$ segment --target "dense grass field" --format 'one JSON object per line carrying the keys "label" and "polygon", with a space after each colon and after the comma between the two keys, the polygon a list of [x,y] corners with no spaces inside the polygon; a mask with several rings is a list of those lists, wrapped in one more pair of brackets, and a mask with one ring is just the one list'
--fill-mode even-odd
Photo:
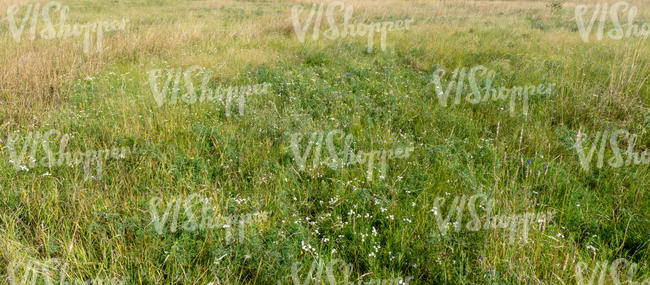
{"label": "dense grass field", "polygon": [[[599,9],[616,7],[613,0],[494,1],[370,0],[324,3],[319,36],[315,25],[301,33],[316,2],[283,0],[63,0],[59,3],[33,0],[0,0],[0,284],[592,284],[650,284],[650,156],[650,42],[647,36],[617,37],[607,33],[616,27],[609,16],[603,25],[605,36],[598,39]],[[341,26],[347,8],[352,7],[349,24],[394,23],[395,27],[383,36],[325,36],[331,14]],[[650,25],[650,1],[628,0],[617,18],[626,26],[630,15],[641,30]],[[44,9],[55,24],[66,10],[70,32],[47,31]],[[74,23],[111,26],[101,33],[76,31]],[[595,20],[590,36],[580,27]],[[586,4],[585,24],[576,18]],[[468,95],[478,89],[482,95],[475,101]]]}

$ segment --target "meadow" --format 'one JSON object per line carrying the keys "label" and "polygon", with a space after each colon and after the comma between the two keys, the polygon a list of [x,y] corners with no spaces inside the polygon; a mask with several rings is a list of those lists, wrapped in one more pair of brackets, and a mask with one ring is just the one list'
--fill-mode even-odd
{"label": "meadow", "polygon": [[[321,32],[305,25],[315,2],[291,0],[62,0],[58,3],[34,0],[0,0],[0,284],[579,284],[650,284],[650,153],[650,41],[637,33],[618,35],[611,20],[600,26],[599,8],[620,2],[608,0],[505,0],[501,1],[365,0],[324,3]],[[650,1],[628,0],[619,20],[626,25],[630,14],[641,32],[650,24]],[[346,7],[355,8],[349,20],[358,35],[328,34],[328,3],[338,24],[344,23]],[[50,7],[51,22],[58,23],[60,14],[66,14],[70,30],[48,29],[43,7]],[[373,38],[360,35],[361,22],[378,29]],[[575,19],[583,4],[589,7],[582,22]],[[583,28],[594,20],[591,35]]]}

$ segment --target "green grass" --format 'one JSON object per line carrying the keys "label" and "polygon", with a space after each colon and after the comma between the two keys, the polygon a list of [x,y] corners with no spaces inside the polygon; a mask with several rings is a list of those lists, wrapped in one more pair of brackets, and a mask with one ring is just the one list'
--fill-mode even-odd
{"label": "green grass", "polygon": [[[107,35],[107,51],[98,55],[83,55],[80,39],[71,51],[60,47],[59,40],[24,42],[19,45],[54,46],[84,64],[98,64],[97,71],[62,83],[70,89],[33,118],[17,115],[31,111],[1,109],[0,191],[0,274],[6,277],[8,265],[57,258],[67,263],[66,280],[127,277],[129,284],[291,284],[292,264],[300,261],[306,269],[316,260],[341,259],[354,267],[351,276],[365,280],[413,276],[410,284],[575,284],[575,264],[624,258],[639,265],[634,281],[649,279],[650,206],[648,165],[583,170],[573,145],[579,128],[588,133],[622,128],[640,136],[635,150],[649,149],[648,40],[623,39],[584,43],[576,30],[569,4],[557,11],[543,2],[389,2],[393,9],[355,7],[355,12],[377,21],[415,17],[411,30],[388,34],[389,50],[367,52],[364,37],[299,42],[292,30],[285,32],[292,3],[275,1],[159,1],[71,1],[71,23],[101,19],[130,18],[126,31]],[[95,150],[116,146],[136,149],[132,155],[105,163],[102,180],[83,180],[83,169],[62,166],[16,171],[10,162],[5,138],[11,132],[47,131],[53,129],[73,135],[68,150]],[[222,104],[200,103],[157,106],[148,84],[148,71],[164,65],[185,68],[197,64],[215,71],[209,86],[271,83],[270,92],[247,97],[245,113],[227,117]],[[508,215],[556,210],[558,215],[541,230],[530,231],[528,244],[509,244],[507,230],[451,231],[441,237],[432,209],[436,198],[479,194],[498,200],[494,214]],[[333,130],[354,135],[354,150],[377,150],[414,145],[415,151],[409,158],[389,160],[386,179],[366,180],[366,166],[358,164],[335,170],[325,167],[299,171],[290,149],[290,134]],[[482,65],[497,72],[493,87],[556,84],[554,94],[531,98],[529,115],[509,116],[507,101],[441,106],[430,82],[433,70]],[[156,196],[164,201],[195,194],[207,199],[222,216],[267,211],[269,218],[246,229],[245,239],[227,243],[223,229],[155,233],[149,203]],[[0,88],[0,101],[17,103],[22,95]],[[0,37],[15,45],[4,21],[0,23]],[[134,40],[139,44],[123,51],[114,45]],[[147,41],[147,31],[162,32]],[[648,11],[649,5],[639,2],[639,10]],[[0,55],[0,63],[11,62],[8,56]],[[314,250],[303,251],[303,242]],[[638,17],[648,22],[647,12]]]}

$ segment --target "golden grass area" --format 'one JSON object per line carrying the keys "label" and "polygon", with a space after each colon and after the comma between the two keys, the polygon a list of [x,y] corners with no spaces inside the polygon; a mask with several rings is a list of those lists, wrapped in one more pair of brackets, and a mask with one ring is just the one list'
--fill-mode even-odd
{"label": "golden grass area", "polygon": [[[262,64],[287,55],[286,50],[297,44],[292,40],[293,28],[289,18],[291,3],[311,3],[307,1],[196,1],[147,6],[144,2],[138,3],[152,12],[144,13],[135,9],[124,9],[129,2],[119,1],[109,4],[94,4],[94,11],[74,9],[85,5],[83,1],[64,2],[74,11],[70,15],[70,23],[82,23],[96,19],[131,19],[127,32],[118,32],[106,37],[105,52],[85,55],[80,48],[80,39],[22,41],[17,43],[11,39],[7,22],[3,22],[3,50],[0,62],[3,71],[1,93],[8,107],[4,116],[30,120],[37,114],[61,103],[61,97],[70,90],[64,86],[75,80],[98,72],[105,63],[125,58],[148,59],[167,56],[176,64],[223,65],[231,74],[247,64]],[[437,50],[455,48],[456,42],[449,38],[452,34],[488,23],[504,29],[512,29],[522,25],[522,16],[527,15],[544,19],[549,17],[545,11],[548,3],[543,1],[353,1],[355,12],[355,21],[360,22],[380,18],[414,18],[419,20],[407,37]],[[561,31],[543,34],[545,42],[562,45],[580,44],[580,38]],[[48,1],[21,1],[5,0],[0,5],[0,11],[6,11],[9,6],[16,4],[44,3]],[[563,5],[567,11],[579,4],[591,4],[605,2],[593,0],[589,1],[566,1]],[[206,49],[202,54],[187,53],[188,46],[197,45]],[[649,12],[641,9],[637,18],[647,18]],[[626,2],[643,7],[645,3],[639,0]],[[396,33],[394,43],[406,39]],[[181,14],[175,12],[179,10],[188,12]]]}

